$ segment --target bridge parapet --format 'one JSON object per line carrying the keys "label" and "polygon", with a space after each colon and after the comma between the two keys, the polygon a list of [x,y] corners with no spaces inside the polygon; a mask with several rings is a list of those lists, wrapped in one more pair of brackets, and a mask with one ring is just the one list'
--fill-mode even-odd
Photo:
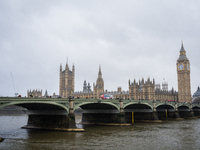
{"label": "bridge parapet", "polygon": [[[0,108],[6,107],[6,106],[18,104],[23,103],[42,103],[47,104],[58,105],[64,108],[69,112],[69,99],[67,98],[46,98],[20,97],[0,97]],[[178,103],[174,102],[150,100],[123,100],[123,108],[127,107],[128,105],[137,104],[143,104],[149,106],[153,110],[154,105],[152,104],[155,103],[156,108],[161,105],[165,105],[172,106],[175,110],[177,104],[177,108],[186,106],[187,107],[190,109],[194,108],[192,107],[199,108],[200,110],[200,105],[198,104],[192,104],[192,105],[189,103]],[[73,99],[74,110],[83,105],[96,103],[97,105],[98,103],[107,104],[113,106],[119,110],[120,112],[120,100],[118,99]]]}

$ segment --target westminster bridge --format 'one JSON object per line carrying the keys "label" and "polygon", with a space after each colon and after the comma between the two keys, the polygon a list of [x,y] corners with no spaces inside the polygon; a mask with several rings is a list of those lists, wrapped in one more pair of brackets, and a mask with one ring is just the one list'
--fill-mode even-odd
{"label": "westminster bridge", "polygon": [[187,118],[189,117],[200,116],[200,104],[195,104],[183,103],[158,101],[154,100],[142,100],[104,99],[91,99],[53,98],[43,98],[21,97],[0,97],[0,109],[2,109],[12,105],[19,106],[27,109],[29,114],[27,125],[24,127],[29,128],[53,128],[66,129],[66,131],[69,129],[76,129],[75,118],[74,111],[82,109],[82,123],[102,123],[113,124],[113,123],[121,125],[129,123],[129,124],[135,121],[140,121],[149,120],[153,121],[167,119]]}

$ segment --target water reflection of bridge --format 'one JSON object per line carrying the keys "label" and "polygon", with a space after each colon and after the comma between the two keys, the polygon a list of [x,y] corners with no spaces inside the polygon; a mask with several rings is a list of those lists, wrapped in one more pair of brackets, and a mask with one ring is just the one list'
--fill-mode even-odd
{"label": "water reflection of bridge", "polygon": [[2,108],[13,105],[24,107],[28,110],[29,116],[28,122],[26,127],[52,128],[56,128],[69,130],[76,128],[75,121],[74,110],[81,108],[82,110],[82,122],[93,123],[114,123],[122,125],[122,124],[131,123],[132,119],[132,112],[134,112],[134,121],[145,120],[160,120],[168,118],[180,118],[199,116],[200,114],[200,105],[196,104],[183,103],[171,102],[167,102],[152,100],[121,100],[85,99],[76,99],[54,98],[39,98],[17,97],[0,97],[0,108]]}

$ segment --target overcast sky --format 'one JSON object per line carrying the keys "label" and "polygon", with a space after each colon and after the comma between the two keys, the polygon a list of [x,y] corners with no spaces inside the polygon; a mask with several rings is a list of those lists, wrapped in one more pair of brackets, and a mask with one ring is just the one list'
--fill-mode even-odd
{"label": "overcast sky", "polygon": [[[156,83],[168,82],[168,89],[174,88],[177,92],[178,88],[176,66],[176,62],[178,58],[182,40],[189,60],[191,65],[191,94],[195,92],[200,82],[200,1],[194,0],[169,0],[165,1],[155,0],[95,0],[16,0],[0,0],[0,7],[0,96],[14,96],[14,92],[18,92],[23,96],[27,96],[27,89],[42,89],[44,94],[46,89],[51,96],[54,92],[59,95],[59,72],[60,64],[65,67],[68,58],[68,63],[71,70],[74,63],[75,66],[75,91],[82,91],[84,79],[92,85],[92,87],[98,76],[99,65],[101,65],[104,88],[110,91],[115,91],[120,85],[124,91],[128,90],[128,79],[138,81],[142,79],[147,80],[148,76],[152,81],[154,77]],[[12,82],[11,72],[13,77]]]}

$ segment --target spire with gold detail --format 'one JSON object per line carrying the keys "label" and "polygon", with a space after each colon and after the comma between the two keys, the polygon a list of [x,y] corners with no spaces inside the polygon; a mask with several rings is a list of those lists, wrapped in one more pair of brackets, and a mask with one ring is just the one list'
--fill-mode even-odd
{"label": "spire with gold detail", "polygon": [[177,60],[188,60],[186,56],[186,52],[183,45],[183,40],[182,43],[180,51],[179,59]]}

